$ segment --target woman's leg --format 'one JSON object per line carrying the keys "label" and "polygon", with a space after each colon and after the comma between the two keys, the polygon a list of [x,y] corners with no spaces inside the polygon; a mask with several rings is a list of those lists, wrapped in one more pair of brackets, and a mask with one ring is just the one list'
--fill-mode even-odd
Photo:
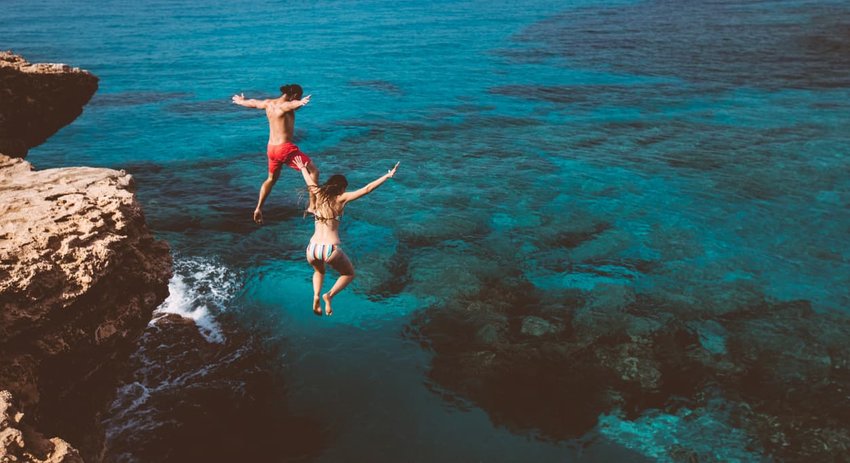
{"label": "woman's leg", "polygon": [[312,281],[313,285],[313,313],[321,317],[322,313],[320,303],[320,293],[322,288],[325,271],[325,266],[323,261],[312,257],[310,250],[308,246],[307,255],[307,259],[314,270]]}
{"label": "woman's leg", "polygon": [[331,299],[348,285],[354,278],[354,268],[347,256],[340,248],[337,248],[330,257],[327,262],[333,268],[341,274],[329,292],[322,296],[325,302],[325,313],[330,316],[333,312],[331,304]]}

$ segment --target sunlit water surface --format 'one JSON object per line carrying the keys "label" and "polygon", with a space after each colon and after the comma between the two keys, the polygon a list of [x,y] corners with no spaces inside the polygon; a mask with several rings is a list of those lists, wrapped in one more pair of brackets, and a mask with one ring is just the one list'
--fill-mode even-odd
{"label": "sunlit water surface", "polygon": [[[848,308],[850,206],[850,95],[848,7],[838,2],[676,2],[456,2],[319,1],[315,2],[181,1],[38,2],[5,0],[0,25],[0,47],[14,50],[33,62],[66,62],[98,75],[101,86],[81,117],[27,156],[37,168],[85,165],[125,169],[134,175],[150,227],[173,247],[178,269],[163,310],[196,319],[207,342],[221,343],[226,336],[217,320],[225,314],[244,331],[260,327],[264,343],[286,345],[274,362],[283,367],[284,384],[276,396],[291,412],[313,418],[325,437],[310,461],[638,461],[639,456],[668,461],[634,426],[634,442],[595,431],[579,439],[542,439],[532,430],[493,424],[484,409],[448,398],[427,378],[431,353],[405,332],[416,312],[480,293],[502,278],[524,278],[542,292],[589,291],[606,284],[710,306],[754,295],[777,301],[806,300],[817,312]],[[302,217],[304,187],[297,171],[284,171],[267,204],[265,226],[253,225],[250,215],[266,171],[264,114],[230,104],[230,96],[273,97],[281,84],[300,82],[313,101],[297,114],[297,142],[326,175],[341,171],[357,187],[402,161],[397,177],[347,210],[342,225],[344,246],[357,268],[358,278],[337,300],[333,318],[316,318],[311,314],[311,272],[303,257],[313,222]],[[758,459],[732,435],[724,445],[740,460]],[[117,429],[133,420],[118,411],[110,423]],[[580,247],[563,245],[579,234]]]}

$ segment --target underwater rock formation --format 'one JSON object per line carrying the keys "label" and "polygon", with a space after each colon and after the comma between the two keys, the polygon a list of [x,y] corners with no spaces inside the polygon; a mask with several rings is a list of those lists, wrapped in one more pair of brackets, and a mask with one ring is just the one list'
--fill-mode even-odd
{"label": "underwater rock formation", "polygon": [[[11,390],[39,428],[68,440],[90,461],[97,459],[104,436],[97,419],[114,393],[117,377],[155,308],[165,299],[173,266],[168,245],[153,238],[135,196],[132,177],[124,172],[99,168],[75,167],[35,171],[29,162],[0,154],[0,329],[0,388]],[[35,145],[80,113],[67,102],[76,101],[81,107],[96,87],[96,78],[82,71],[71,71],[67,78],[52,78],[61,66],[22,65],[29,72],[6,79],[10,71],[2,67],[4,92],[11,92],[13,100],[41,101],[43,95],[63,94],[64,108],[36,104],[32,111],[4,107],[0,133],[20,135],[26,147]],[[43,118],[41,111],[60,113],[57,117]],[[52,127],[49,131],[31,127]]]}
{"label": "underwater rock formation", "polygon": [[30,64],[23,58],[8,51],[0,51],[0,153],[13,157],[25,157],[29,148],[39,145],[60,129],[74,120],[82,113],[82,109],[98,88],[98,78],[86,71],[63,64],[44,63]]}
{"label": "underwater rock formation", "polygon": [[[600,284],[585,290],[543,290],[520,277],[487,280],[480,293],[436,306],[417,315],[407,333],[434,353],[429,374],[433,389],[455,404],[470,402],[484,409],[496,425],[549,440],[569,440],[595,431],[624,445],[643,442],[637,450],[660,461],[721,461],[773,458],[779,461],[843,461],[850,450],[850,396],[846,393],[850,383],[850,321],[840,314],[814,312],[807,301],[779,301],[740,296],[737,304],[713,307],[693,303],[684,298],[672,299],[657,291],[637,291],[628,285]],[[709,444],[704,434],[718,429],[729,443],[724,449]],[[734,287],[716,287],[718,293],[736,294]],[[622,438],[646,433],[644,440]]]}

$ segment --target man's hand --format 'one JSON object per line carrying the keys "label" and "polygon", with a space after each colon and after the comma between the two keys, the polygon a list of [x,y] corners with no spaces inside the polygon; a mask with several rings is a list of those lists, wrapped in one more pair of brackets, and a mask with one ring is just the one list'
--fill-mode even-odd
{"label": "man's hand", "polygon": [[386,175],[390,178],[392,178],[396,172],[397,169],[400,163],[400,161],[395,164],[395,165],[392,169],[388,170],[388,172]]}
{"label": "man's hand", "polygon": [[244,94],[243,92],[243,94],[235,95],[232,98],[232,102],[239,105],[243,105],[244,101],[245,101]]}
{"label": "man's hand", "polygon": [[263,217],[262,213],[260,209],[255,209],[253,216],[255,223],[259,224],[263,224]]}
{"label": "man's hand", "polygon": [[306,106],[309,102],[311,98],[311,95],[308,95],[299,100],[301,104],[301,107]]}

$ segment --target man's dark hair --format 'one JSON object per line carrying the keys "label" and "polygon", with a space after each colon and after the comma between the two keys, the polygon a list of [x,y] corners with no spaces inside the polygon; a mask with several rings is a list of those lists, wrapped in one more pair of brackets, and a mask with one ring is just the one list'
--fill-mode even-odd
{"label": "man's dark hair", "polygon": [[284,94],[289,96],[291,100],[300,99],[303,94],[303,90],[301,86],[297,84],[287,84],[280,87],[281,94]]}

